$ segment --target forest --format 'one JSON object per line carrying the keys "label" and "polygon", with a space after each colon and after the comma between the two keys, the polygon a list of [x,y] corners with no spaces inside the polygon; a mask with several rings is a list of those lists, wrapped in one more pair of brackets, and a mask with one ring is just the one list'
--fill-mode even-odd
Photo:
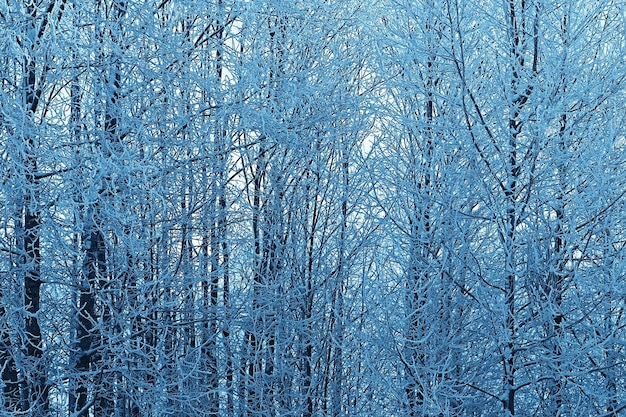
{"label": "forest", "polygon": [[0,417],[355,417],[626,416],[626,1],[613,0],[0,0]]}

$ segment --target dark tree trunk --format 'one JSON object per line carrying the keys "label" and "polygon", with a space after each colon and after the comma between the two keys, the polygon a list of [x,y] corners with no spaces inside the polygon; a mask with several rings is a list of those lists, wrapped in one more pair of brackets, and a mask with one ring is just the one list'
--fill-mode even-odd
{"label": "dark tree trunk", "polygon": [[[25,345],[28,367],[25,371],[25,380],[23,396],[23,409],[31,408],[34,416],[46,416],[48,409],[47,370],[43,363],[43,350],[41,329],[39,323],[40,298],[42,281],[41,276],[41,262],[40,239],[41,214],[39,207],[39,190],[38,169],[36,153],[38,146],[35,130],[34,116],[37,110],[43,88],[41,79],[37,84],[36,49],[44,32],[35,33],[38,18],[35,4],[28,4],[27,11],[29,16],[30,40],[30,54],[25,58],[23,84],[26,114],[28,122],[24,131],[26,153],[24,163],[26,167],[25,189],[23,196],[23,210],[22,263],[24,270],[24,295],[26,340]],[[48,15],[44,15],[42,25],[43,30]]]}

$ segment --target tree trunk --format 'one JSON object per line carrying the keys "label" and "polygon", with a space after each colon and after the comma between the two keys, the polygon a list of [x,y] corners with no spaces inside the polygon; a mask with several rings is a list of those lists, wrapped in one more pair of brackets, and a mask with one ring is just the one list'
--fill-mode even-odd
{"label": "tree trunk", "polygon": [[[41,329],[39,323],[40,298],[42,281],[41,274],[40,227],[41,225],[38,170],[36,153],[39,146],[35,131],[34,119],[40,100],[43,86],[36,83],[37,71],[35,57],[42,33],[36,33],[37,10],[34,4],[28,3],[27,12],[30,18],[29,25],[29,53],[25,59],[23,82],[26,115],[28,122],[24,131],[26,153],[24,163],[26,167],[25,189],[23,197],[23,213],[22,262],[24,270],[24,303],[26,315],[25,320],[26,341],[25,341],[27,360],[30,365],[26,370],[23,401],[24,410],[31,408],[34,416],[45,416],[48,411],[48,398],[47,371],[43,363],[43,350]],[[45,14],[42,19],[48,19]]]}

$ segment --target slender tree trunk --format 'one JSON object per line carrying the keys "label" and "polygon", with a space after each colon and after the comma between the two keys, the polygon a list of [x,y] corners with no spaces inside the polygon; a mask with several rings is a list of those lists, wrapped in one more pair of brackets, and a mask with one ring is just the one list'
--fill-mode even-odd
{"label": "slender tree trunk", "polygon": [[339,237],[338,260],[336,281],[334,290],[335,294],[333,301],[333,320],[335,324],[334,329],[334,357],[333,362],[334,376],[333,389],[331,395],[331,407],[332,415],[338,417],[344,415],[344,397],[343,393],[344,377],[344,346],[345,330],[344,291],[344,286],[347,281],[347,236],[348,218],[349,180],[349,151],[347,143],[347,138],[341,138],[341,150],[340,154],[341,162],[341,204],[340,208],[341,218]]}
{"label": "slender tree trunk", "polygon": [[[234,416],[233,391],[233,365],[230,335],[230,251],[228,239],[228,203],[227,199],[229,150],[226,140],[228,133],[225,126],[227,114],[223,114],[216,124],[217,155],[219,175],[217,177],[218,181],[217,196],[218,209],[217,216],[217,239],[220,245],[221,255],[220,267],[222,278],[222,304],[223,308],[222,327],[222,333],[225,355],[225,371],[226,383],[225,387],[227,399],[226,404],[227,415]],[[218,16],[217,27],[219,31],[219,41],[216,53],[216,74],[220,86],[224,81],[224,67],[223,63],[225,46],[224,45],[226,33],[225,28],[226,24],[222,0],[218,0]],[[217,309],[217,299],[215,303]]]}
{"label": "slender tree trunk", "polygon": [[[106,273],[105,245],[102,233],[94,222],[94,218],[100,217],[89,209],[86,214],[86,228],[83,240],[85,256],[83,263],[83,273],[79,286],[80,290],[78,310],[77,331],[77,343],[78,347],[76,369],[78,376],[75,395],[75,402],[72,406],[72,412],[78,412],[80,417],[89,415],[88,397],[89,393],[88,388],[90,384],[87,376],[95,363],[95,351],[101,348],[100,343],[100,337],[95,330],[97,320],[95,292]],[[97,205],[93,210],[98,211]]]}
{"label": "slender tree trunk", "polygon": [[[88,402],[90,383],[89,373],[91,369],[94,355],[93,350],[99,342],[99,336],[94,333],[94,327],[97,321],[95,292],[104,273],[104,239],[95,220],[99,218],[99,207],[97,203],[95,207],[87,209],[83,207],[83,217],[85,225],[82,238],[82,250],[84,256],[79,274],[80,281],[78,285],[79,290],[77,315],[75,332],[76,338],[76,343],[74,356],[77,360],[74,364],[77,376],[70,388],[69,405],[71,413],[75,413],[80,417],[87,417],[91,406]],[[77,79],[73,79],[70,88],[71,119],[72,130],[76,146],[80,146],[81,134],[81,90]],[[80,202],[82,199],[79,194],[76,198]]]}
{"label": "slender tree trunk", "polygon": [[48,408],[48,389],[46,379],[47,372],[42,362],[43,354],[42,335],[38,319],[39,315],[42,282],[41,277],[41,257],[39,232],[40,228],[40,213],[38,207],[38,191],[39,185],[36,176],[37,164],[33,156],[29,156],[26,161],[29,168],[27,175],[28,188],[24,200],[24,234],[23,243],[25,272],[24,281],[24,303],[26,311],[26,324],[25,328],[27,337],[26,352],[29,361],[33,361],[31,372],[26,387],[28,394],[27,399],[28,406],[34,409],[36,415],[44,416]]}
{"label": "slender tree trunk", "polygon": [[[219,279],[221,271],[220,264],[220,245],[216,221],[212,221],[210,227],[211,254],[210,255],[210,289],[209,294],[204,294],[209,296],[209,303],[208,307],[209,311],[208,347],[209,385],[210,392],[209,397],[209,411],[210,415],[217,415],[219,408],[219,399],[218,392],[219,388],[217,348],[218,324],[218,301]],[[213,188],[211,198],[211,218],[215,219],[218,208],[215,200],[217,199],[215,187]],[[213,175],[211,181],[216,181],[216,177]]]}
{"label": "slender tree trunk", "polygon": [[[106,417],[114,415],[116,408],[120,411],[124,406],[123,391],[120,374],[112,373],[110,367],[114,361],[115,350],[112,345],[112,336],[120,334],[121,324],[117,323],[123,295],[113,292],[116,282],[111,280],[112,274],[108,267],[104,233],[102,229],[106,219],[101,209],[106,205],[113,205],[113,199],[118,191],[118,187],[112,180],[112,174],[104,167],[98,167],[103,171],[104,175],[93,212],[93,229],[88,231],[90,243],[89,249],[86,254],[86,262],[93,264],[87,267],[86,274],[96,274],[101,310],[94,313],[98,317],[101,330],[98,335],[98,349],[93,350],[92,362],[97,373],[95,378],[94,391],[95,402],[93,408],[94,417]],[[104,90],[97,93],[104,103],[102,138],[96,142],[105,158],[109,159],[120,154],[121,138],[119,127],[121,113],[118,101],[120,97],[121,75],[118,62],[112,57],[106,55],[104,46],[99,57],[103,83],[98,81],[96,85]],[[101,46],[110,41],[119,44],[121,20],[125,12],[125,3],[115,0],[110,9],[99,0],[95,0],[95,12],[104,14],[102,21],[106,23],[106,27],[96,27],[96,40]],[[120,282],[129,283],[126,270],[116,277],[118,285]],[[112,247],[120,246],[118,240],[114,238],[111,242]],[[96,108],[96,118],[101,112]],[[88,297],[84,301],[89,302]]]}
{"label": "slender tree trunk", "polygon": [[253,190],[252,205],[252,227],[254,246],[254,261],[252,297],[252,314],[250,328],[246,329],[247,358],[246,371],[246,394],[247,406],[246,415],[252,417],[261,412],[261,403],[262,389],[261,385],[262,359],[261,354],[263,339],[259,336],[264,332],[263,305],[267,300],[261,300],[265,292],[263,288],[267,283],[262,269],[263,265],[265,232],[261,227],[262,200],[261,196],[262,192],[263,177],[265,176],[265,160],[264,139],[262,138],[258,157],[255,162],[256,167],[252,175]]}
{"label": "slender tree trunk", "polygon": [[221,173],[221,180],[219,188],[218,203],[217,237],[221,244],[221,254],[222,294],[223,314],[222,335],[224,347],[225,357],[226,394],[227,398],[226,405],[227,415],[234,416],[233,392],[233,352],[231,348],[230,329],[230,251],[228,239],[227,208],[226,190],[227,184],[227,158],[224,154],[223,158]]}
{"label": "slender tree trunk", "polygon": [[[507,342],[503,361],[506,396],[503,402],[505,411],[512,416],[516,413],[515,403],[517,391],[515,375],[518,367],[517,348],[518,325],[516,320],[517,260],[519,246],[516,235],[519,220],[522,215],[523,205],[520,201],[520,188],[522,169],[518,154],[521,134],[524,124],[521,114],[529,99],[533,88],[524,85],[524,75],[528,70],[526,57],[530,45],[531,49],[529,54],[532,58],[532,72],[536,74],[538,62],[537,29],[538,19],[535,15],[534,36],[529,36],[530,31],[534,29],[530,27],[529,4],[524,0],[519,1],[519,9],[517,0],[508,0],[508,26],[510,41],[511,79],[510,83],[511,95],[508,126],[509,130],[508,150],[506,172],[506,182],[503,186],[507,219],[502,234],[504,240],[506,285],[505,290],[506,317],[505,324],[506,338]],[[527,42],[531,37],[535,37],[532,42]],[[527,183],[527,188],[533,185]]]}
{"label": "slender tree trunk", "polygon": [[[314,392],[318,390],[313,385],[313,338],[315,334],[313,316],[314,290],[314,280],[313,269],[315,261],[314,257],[315,243],[317,228],[319,205],[317,196],[320,188],[320,179],[319,175],[315,175],[315,182],[313,187],[313,208],[307,207],[306,213],[312,220],[307,220],[306,233],[306,257],[305,280],[306,290],[304,299],[301,301],[303,308],[302,314],[303,320],[307,323],[303,342],[304,347],[302,355],[303,369],[303,390],[305,395],[303,417],[312,417],[314,413]],[[329,373],[325,373],[325,382],[330,378]],[[310,198],[306,203],[310,205]],[[328,386],[328,381],[323,384]]]}
{"label": "slender tree trunk", "polygon": [[[36,32],[38,16],[35,4],[29,3],[26,10],[29,16],[29,53],[25,58],[23,80],[23,86],[26,115],[28,122],[25,127],[25,165],[26,169],[25,190],[23,197],[23,235],[22,247],[24,274],[24,302],[26,315],[25,322],[26,339],[25,343],[27,359],[31,364],[26,373],[23,401],[24,409],[31,408],[35,417],[44,416],[48,411],[48,398],[47,371],[43,361],[42,333],[39,323],[39,316],[41,293],[41,261],[40,238],[41,215],[40,210],[38,168],[36,152],[39,146],[36,136],[34,118],[40,101],[43,85],[37,85],[36,49],[44,32]],[[47,19],[46,13],[42,18]],[[45,21],[42,26],[45,30]]]}
{"label": "slender tree trunk", "polygon": [[426,30],[426,48],[429,54],[427,58],[425,76],[425,85],[426,99],[424,107],[425,122],[423,129],[416,134],[409,133],[411,154],[416,159],[415,166],[410,168],[413,188],[408,191],[414,195],[411,210],[409,214],[410,234],[409,265],[407,269],[407,276],[409,291],[408,299],[410,323],[407,336],[409,347],[408,357],[411,369],[407,369],[409,381],[405,390],[408,402],[409,413],[411,417],[426,416],[425,405],[426,384],[432,377],[428,372],[428,355],[436,355],[436,352],[427,352],[428,347],[421,346],[428,332],[429,312],[424,309],[428,302],[428,289],[435,276],[431,271],[436,262],[433,258],[434,251],[429,247],[434,244],[434,230],[431,215],[431,207],[433,180],[436,164],[433,160],[433,124],[435,119],[434,80],[433,68],[435,59],[433,50],[435,46],[430,38],[433,34],[435,21],[433,15],[427,19]]}
{"label": "slender tree trunk", "polygon": [[[558,170],[558,189],[556,194],[554,210],[557,224],[553,241],[554,270],[549,272],[549,288],[546,293],[550,301],[552,320],[551,326],[552,333],[551,352],[554,363],[553,367],[555,374],[554,381],[549,393],[552,400],[553,414],[560,416],[563,411],[565,382],[563,378],[562,344],[564,343],[564,333],[563,324],[564,318],[563,305],[563,294],[565,287],[567,256],[567,244],[565,222],[565,203],[567,184],[567,168],[566,163],[569,144],[565,142],[569,128],[568,125],[567,114],[563,113],[560,119],[557,166]],[[564,48],[567,54],[568,48],[568,33],[569,19],[566,11],[563,18],[561,30],[564,42]],[[535,8],[535,28],[534,33],[535,51],[538,47],[538,14],[539,8],[538,4]],[[566,92],[566,85],[565,74],[562,74],[562,93]]]}

